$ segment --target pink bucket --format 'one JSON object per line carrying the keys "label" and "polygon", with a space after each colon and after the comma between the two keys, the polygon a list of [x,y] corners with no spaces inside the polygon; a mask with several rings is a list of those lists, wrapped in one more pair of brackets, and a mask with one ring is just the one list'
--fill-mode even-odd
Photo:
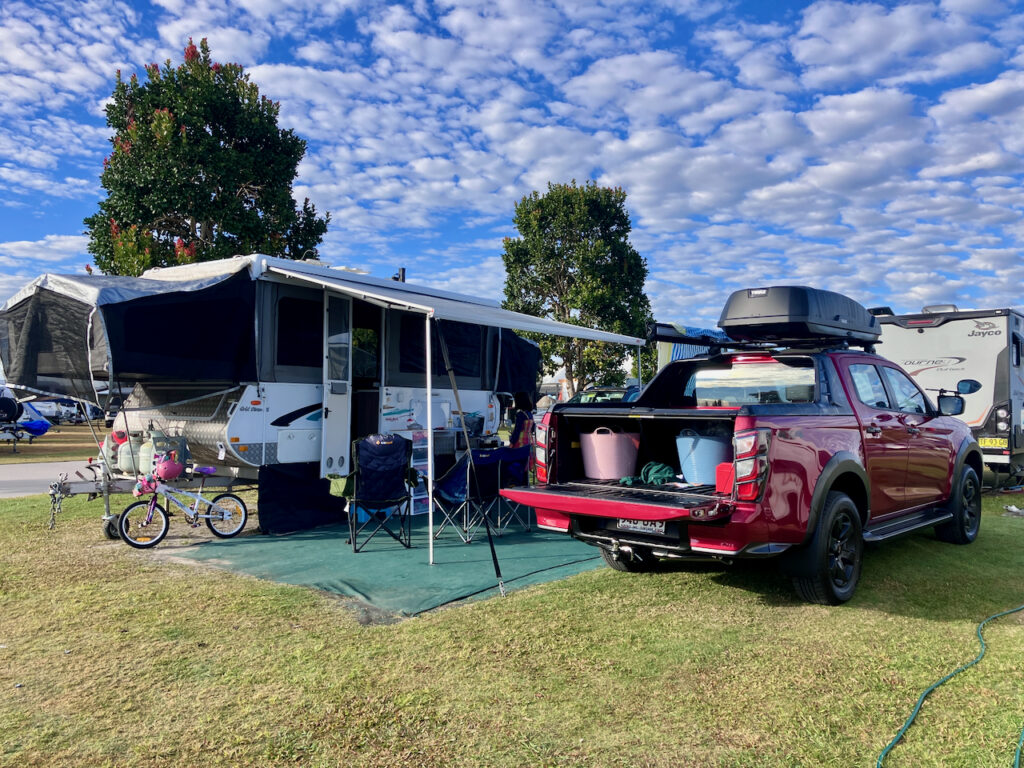
{"label": "pink bucket", "polygon": [[592,433],[580,435],[585,475],[590,479],[617,480],[635,473],[640,434],[614,432],[606,427],[599,427]]}

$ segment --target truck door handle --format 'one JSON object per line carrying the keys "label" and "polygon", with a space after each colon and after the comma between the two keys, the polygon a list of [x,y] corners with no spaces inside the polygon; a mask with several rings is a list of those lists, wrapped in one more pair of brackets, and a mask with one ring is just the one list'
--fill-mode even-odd
{"label": "truck door handle", "polygon": [[875,435],[880,434],[883,430],[878,426],[873,424],[869,424],[865,429],[868,434]]}
{"label": "truck door handle", "polygon": [[921,432],[921,430],[917,428],[912,426],[908,426],[907,431],[910,435],[915,436],[919,435]]}

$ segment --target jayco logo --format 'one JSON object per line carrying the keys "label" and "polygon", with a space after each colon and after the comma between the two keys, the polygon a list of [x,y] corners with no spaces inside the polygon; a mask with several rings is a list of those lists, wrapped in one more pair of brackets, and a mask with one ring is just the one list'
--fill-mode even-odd
{"label": "jayco logo", "polygon": [[984,321],[974,320],[976,328],[968,333],[968,337],[977,337],[1000,336],[1002,332],[995,323],[988,321]]}

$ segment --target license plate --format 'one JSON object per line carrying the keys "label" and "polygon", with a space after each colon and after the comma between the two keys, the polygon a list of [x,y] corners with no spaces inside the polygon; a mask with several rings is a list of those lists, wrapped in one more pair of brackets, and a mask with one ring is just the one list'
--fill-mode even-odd
{"label": "license plate", "polygon": [[1004,448],[1008,447],[1008,442],[1007,438],[989,438],[983,437],[978,440],[980,447],[986,448]]}
{"label": "license plate", "polygon": [[629,531],[637,533],[654,534],[664,535],[666,526],[665,521],[655,521],[622,519],[617,519],[617,530]]}

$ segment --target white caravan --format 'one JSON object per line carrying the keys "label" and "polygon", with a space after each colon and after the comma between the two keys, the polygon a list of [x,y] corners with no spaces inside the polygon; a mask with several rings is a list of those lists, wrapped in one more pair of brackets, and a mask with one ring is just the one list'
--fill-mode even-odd
{"label": "white caravan", "polygon": [[1024,473],[1024,370],[1021,365],[1024,348],[1024,315],[1012,309],[970,310],[961,311],[949,304],[938,307],[927,307],[919,314],[897,315],[880,314],[882,354],[901,365],[922,387],[933,391],[962,378],[975,379],[983,385],[978,392],[964,395],[966,406],[961,418],[970,425],[984,453],[986,464],[995,471],[1013,474]]}
{"label": "white caravan", "polygon": [[[471,435],[493,435],[499,426],[499,393],[534,390],[540,351],[510,329],[640,345],[643,340],[509,312],[490,301],[309,263],[255,255],[149,271],[141,277],[43,275],[18,293],[0,311],[0,354],[11,385],[32,392],[62,394],[104,405],[97,391],[115,391],[131,381],[136,384],[115,422],[115,429],[167,438],[184,438],[193,458],[250,478],[265,465],[319,463],[321,477],[349,472],[351,439],[380,431],[413,433],[432,445],[443,431],[450,442],[464,424]],[[138,468],[131,450],[118,461],[122,471],[133,476]],[[430,464],[437,449],[424,451]]]}

